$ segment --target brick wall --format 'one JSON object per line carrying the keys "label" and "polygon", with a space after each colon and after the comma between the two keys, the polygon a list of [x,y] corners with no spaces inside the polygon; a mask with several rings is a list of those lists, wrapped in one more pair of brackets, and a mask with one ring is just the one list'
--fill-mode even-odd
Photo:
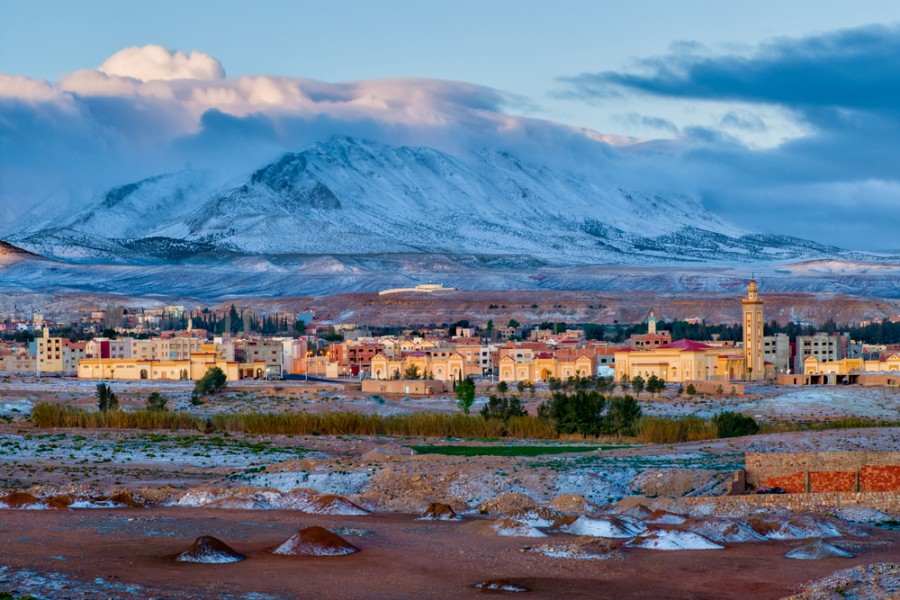
{"label": "brick wall", "polygon": [[749,453],[745,455],[745,466],[747,486],[763,488],[778,487],[790,493],[821,492],[900,492],[900,452],[822,452],[818,453]]}
{"label": "brick wall", "polygon": [[900,491],[900,466],[864,466],[860,471],[859,477],[860,481],[860,489],[864,491],[881,492]]}

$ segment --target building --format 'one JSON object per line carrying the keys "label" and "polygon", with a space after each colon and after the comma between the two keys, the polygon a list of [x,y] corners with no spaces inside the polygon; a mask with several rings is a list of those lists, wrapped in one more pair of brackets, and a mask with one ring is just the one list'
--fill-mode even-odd
{"label": "building", "polygon": [[765,376],[764,346],[763,342],[764,332],[763,303],[758,296],[758,288],[755,281],[751,280],[747,289],[747,297],[742,300],[743,320],[743,346],[745,379],[753,381],[763,380]]}
{"label": "building", "polygon": [[773,364],[777,374],[785,374],[791,372],[791,346],[789,338],[785,333],[779,333],[773,336],[764,336],[763,340],[764,356],[764,360]]}
{"label": "building", "polygon": [[657,319],[651,310],[648,319],[648,332],[645,334],[636,334],[631,336],[628,341],[629,347],[635,350],[647,350],[664,346],[670,344],[672,340],[670,332],[665,330],[657,331]]}
{"label": "building", "polygon": [[765,362],[763,339],[763,302],[759,299],[756,281],[750,281],[747,290],[747,297],[742,300],[744,332],[744,348],[719,347],[690,340],[680,340],[661,347],[642,351],[625,350],[615,353],[615,374],[618,379],[640,377],[645,379],[653,375],[667,382],[756,380],[775,377],[775,364]]}
{"label": "building", "polygon": [[829,334],[821,332],[811,336],[796,336],[795,372],[799,374],[804,373],[805,360],[809,357],[815,357],[819,363],[838,361],[847,357],[847,352],[849,348],[849,340],[846,335],[836,334]]}

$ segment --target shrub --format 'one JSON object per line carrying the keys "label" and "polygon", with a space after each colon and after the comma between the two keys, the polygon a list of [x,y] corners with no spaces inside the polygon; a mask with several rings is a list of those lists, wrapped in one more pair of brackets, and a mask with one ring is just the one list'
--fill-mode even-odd
{"label": "shrub", "polygon": [[636,400],[630,394],[623,397],[615,397],[610,399],[609,406],[602,429],[603,433],[623,435],[631,436],[635,434],[634,427],[635,423],[641,415],[641,409]]}
{"label": "shrub", "polygon": [[166,406],[168,399],[157,392],[153,392],[148,397],[146,401],[146,411],[163,412],[167,410]]}
{"label": "shrub", "polygon": [[717,414],[713,419],[717,429],[717,434],[719,438],[736,437],[756,434],[760,428],[757,422],[751,417],[738,413],[729,411]]}
{"label": "shrub", "polygon": [[685,390],[687,394],[692,396],[697,394],[697,390],[693,384],[688,384]]}
{"label": "shrub", "polygon": [[496,386],[496,391],[501,394],[504,394],[508,392],[508,386],[507,382],[503,381],[500,381]]}
{"label": "shrub", "polygon": [[198,398],[205,395],[216,393],[224,389],[227,383],[227,375],[218,367],[210,367],[200,380],[196,382],[192,396]]}
{"label": "shrub", "polygon": [[526,416],[527,412],[522,405],[520,399],[516,396],[509,397],[491,395],[487,403],[480,412],[485,419],[498,419],[505,422],[514,417]]}

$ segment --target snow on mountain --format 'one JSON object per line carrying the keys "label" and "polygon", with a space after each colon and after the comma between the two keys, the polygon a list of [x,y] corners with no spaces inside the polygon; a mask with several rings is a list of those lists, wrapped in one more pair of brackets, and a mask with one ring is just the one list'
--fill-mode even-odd
{"label": "snow on mountain", "polygon": [[[130,254],[172,258],[181,243],[183,254],[219,250],[255,254],[372,254],[406,252],[527,256],[554,264],[664,261],[727,248],[732,254],[754,251],[739,240],[743,232],[706,211],[698,201],[684,196],[663,196],[615,187],[589,172],[564,172],[529,163],[504,152],[484,151],[456,157],[429,148],[393,147],[338,136],[300,153],[288,154],[253,173],[224,185],[210,173],[189,171],[159,176],[108,190],[82,210],[15,233],[7,239],[46,255],[77,260],[108,259]],[[166,251],[153,248],[164,240],[173,240]],[[682,243],[686,231],[695,239]],[[152,244],[135,244],[139,240],[157,240]]]}

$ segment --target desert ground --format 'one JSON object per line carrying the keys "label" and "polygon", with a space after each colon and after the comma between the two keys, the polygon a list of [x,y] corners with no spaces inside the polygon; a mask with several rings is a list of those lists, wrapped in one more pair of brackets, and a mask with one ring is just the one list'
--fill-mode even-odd
{"label": "desert ground", "polygon": [[[38,429],[27,420],[35,403],[49,402],[94,409],[94,382],[62,378],[7,378],[0,383],[0,589],[41,598],[443,598],[481,595],[475,584],[503,580],[496,594],[513,595],[515,586],[528,589],[527,597],[622,598],[819,598],[804,583],[836,576],[840,582],[819,585],[855,589],[848,581],[862,581],[858,597],[889,597],[900,592],[898,514],[852,507],[804,514],[746,504],[723,508],[715,502],[747,451],[899,450],[900,427],[783,432],[669,445],[639,444],[627,439],[553,441],[365,436],[269,436],[183,430]],[[459,411],[451,398],[377,397],[328,386],[283,381],[240,383],[198,408],[189,403],[190,383],[113,382],[125,410],[140,407],[149,391],[159,391],[170,399],[170,408],[203,416],[230,412],[353,411],[386,415],[428,411]],[[880,388],[782,388],[760,385],[749,388],[747,397],[681,398],[671,390],[660,397],[641,396],[645,414],[673,416],[739,410],[769,424],[855,416],[895,420],[900,409],[900,391]],[[270,552],[297,531],[308,526],[323,526],[361,551],[344,556],[280,556]],[[215,536],[247,559],[227,564],[181,563],[174,559],[200,536]],[[793,551],[819,557],[800,561],[784,555]],[[547,391],[539,389],[527,402],[532,409]],[[444,507],[422,520],[431,503]]]}

